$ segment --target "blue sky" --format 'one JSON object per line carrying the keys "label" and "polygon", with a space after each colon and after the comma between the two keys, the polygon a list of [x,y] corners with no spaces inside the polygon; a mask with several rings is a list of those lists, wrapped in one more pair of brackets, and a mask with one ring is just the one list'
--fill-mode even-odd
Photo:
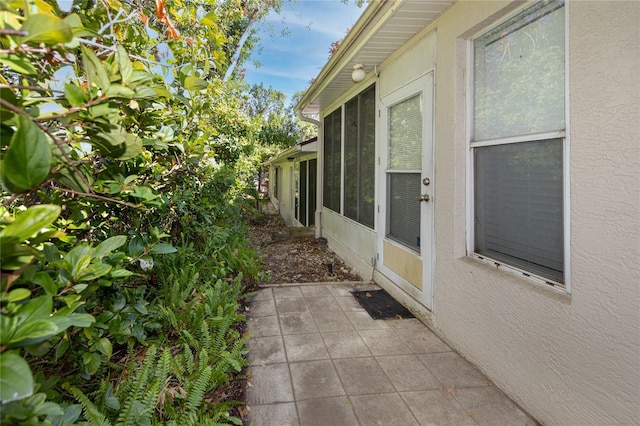
{"label": "blue sky", "polygon": [[[265,20],[256,25],[260,41],[250,60],[246,64],[245,80],[252,85],[262,83],[267,87],[272,87],[287,94],[289,103],[293,94],[307,88],[311,79],[315,78],[329,58],[329,51],[331,43],[344,37],[348,28],[352,28],[364,9],[356,6],[352,2],[345,4],[340,0],[298,0],[293,2],[284,1],[280,15],[273,13]],[[258,62],[262,65],[257,68],[253,66],[253,60]]]}

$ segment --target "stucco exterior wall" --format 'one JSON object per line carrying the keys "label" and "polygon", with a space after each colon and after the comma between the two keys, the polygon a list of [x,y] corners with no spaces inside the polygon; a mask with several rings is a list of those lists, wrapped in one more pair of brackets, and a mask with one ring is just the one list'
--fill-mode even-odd
{"label": "stucco exterior wall", "polygon": [[437,252],[434,323],[440,333],[537,419],[546,424],[640,424],[640,374],[640,151],[639,108],[640,86],[640,2],[570,2],[566,8],[569,15],[570,199],[571,294],[563,294],[541,287],[525,279],[465,257],[467,169],[465,81],[468,45],[463,41],[514,7],[508,2],[463,1],[454,5],[437,21],[436,172],[436,248]]}

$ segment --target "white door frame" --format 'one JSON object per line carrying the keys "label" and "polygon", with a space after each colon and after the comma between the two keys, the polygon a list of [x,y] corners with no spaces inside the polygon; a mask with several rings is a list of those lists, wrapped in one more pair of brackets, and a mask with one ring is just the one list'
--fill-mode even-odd
{"label": "white door frame", "polygon": [[[380,160],[377,198],[380,202],[377,226],[378,232],[378,246],[379,260],[378,269],[393,282],[427,308],[433,310],[435,250],[434,203],[434,153],[434,69],[380,99],[380,117],[378,132],[380,144],[379,148]],[[387,210],[388,206],[387,181],[388,147],[388,111],[390,107],[416,95],[421,94],[421,103],[423,130],[422,153],[422,167],[421,180],[428,178],[431,182],[426,186],[421,184],[422,194],[416,194],[416,198],[423,194],[428,195],[430,200],[426,202],[421,202],[416,199],[421,205],[420,253],[387,238]],[[422,291],[417,287],[385,265],[384,252],[385,244],[389,244],[401,251],[402,255],[420,262],[422,269]]]}

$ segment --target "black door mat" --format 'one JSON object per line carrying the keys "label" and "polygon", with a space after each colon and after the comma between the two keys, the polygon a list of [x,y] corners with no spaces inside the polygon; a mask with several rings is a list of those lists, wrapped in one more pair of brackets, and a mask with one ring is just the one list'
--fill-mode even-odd
{"label": "black door mat", "polygon": [[351,292],[355,298],[360,304],[369,314],[374,319],[397,319],[414,318],[410,311],[394,299],[384,290],[372,290],[368,291],[353,291]]}

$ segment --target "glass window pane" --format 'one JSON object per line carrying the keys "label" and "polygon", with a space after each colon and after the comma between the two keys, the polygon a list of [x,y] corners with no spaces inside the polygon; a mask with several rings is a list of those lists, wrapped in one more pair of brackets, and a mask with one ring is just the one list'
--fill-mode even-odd
{"label": "glass window pane", "polygon": [[388,173],[389,185],[388,184],[389,195],[389,228],[388,237],[405,244],[411,248],[419,249],[420,243],[420,210],[421,204],[417,198],[421,190],[421,175],[418,173]]}
{"label": "glass window pane", "polygon": [[563,1],[545,1],[537,4],[474,41],[474,95],[474,140],[483,140],[561,130],[565,129],[565,26]]}
{"label": "glass window pane", "polygon": [[422,170],[422,116],[420,100],[420,94],[389,107],[389,163],[388,167],[391,169],[406,170]]}
{"label": "glass window pane", "polygon": [[554,280],[563,282],[563,139],[500,145],[476,148],[474,152],[475,178],[475,251]]}

